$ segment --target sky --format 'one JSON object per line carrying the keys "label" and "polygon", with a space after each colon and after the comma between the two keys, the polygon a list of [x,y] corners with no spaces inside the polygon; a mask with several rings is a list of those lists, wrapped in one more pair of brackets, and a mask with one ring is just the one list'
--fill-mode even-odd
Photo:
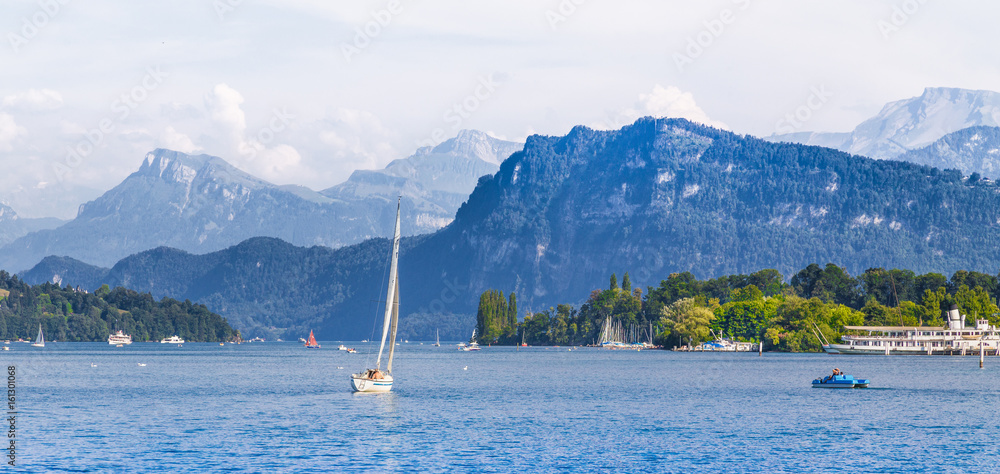
{"label": "sky", "polygon": [[[532,134],[563,135],[576,125],[615,129],[645,115],[687,118],[737,132],[761,136],[790,131],[783,118],[805,104],[819,105],[794,130],[849,131],[888,102],[920,95],[925,86],[1000,90],[1000,62],[998,57],[1000,2],[923,0],[699,0],[677,1],[591,0],[350,0],[173,0],[169,2],[90,0],[3,0],[0,9],[0,200],[25,217],[74,217],[79,205],[100,195],[137,170],[146,154],[157,147],[220,156],[243,170],[277,184],[300,184],[319,191],[346,180],[354,170],[379,168],[467,129],[483,130],[501,138],[519,141]],[[809,99],[820,90],[824,100]]]}

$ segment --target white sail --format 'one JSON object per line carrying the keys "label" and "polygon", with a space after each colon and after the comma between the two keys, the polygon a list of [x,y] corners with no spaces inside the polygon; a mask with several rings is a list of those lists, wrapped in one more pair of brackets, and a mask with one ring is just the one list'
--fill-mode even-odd
{"label": "white sail", "polygon": [[[390,269],[387,295],[381,342],[377,360],[376,368],[381,369],[381,358],[384,350],[387,337],[390,331],[390,327],[394,327],[393,313],[397,303],[398,297],[397,293],[398,289],[397,272],[400,237],[400,203],[398,201],[392,249]],[[394,347],[395,333],[389,344]]]}
{"label": "white sail", "polygon": [[44,339],[41,325],[39,325],[39,329],[35,342],[31,345],[33,346],[40,347],[44,347]]}
{"label": "white sail", "polygon": [[395,298],[392,304],[392,312],[389,335],[389,351],[386,371],[391,375],[397,329],[398,321],[399,295],[399,282],[397,277],[396,283]]}

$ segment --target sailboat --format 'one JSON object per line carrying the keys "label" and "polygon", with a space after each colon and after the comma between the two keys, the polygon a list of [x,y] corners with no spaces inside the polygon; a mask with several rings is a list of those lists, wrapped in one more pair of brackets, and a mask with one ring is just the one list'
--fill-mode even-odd
{"label": "sailboat", "polygon": [[45,343],[42,330],[41,325],[39,325],[39,329],[35,342],[31,344],[32,346],[39,347],[44,347]]}
{"label": "sailboat", "polygon": [[[391,390],[393,385],[392,366],[397,328],[399,300],[398,262],[400,238],[400,199],[397,203],[397,211],[394,234],[392,245],[389,278],[383,323],[381,343],[376,361],[376,368],[351,375],[351,388],[357,392],[387,392]],[[386,369],[383,373],[381,369],[382,356],[386,346],[387,336],[389,340]]]}
{"label": "sailboat", "polygon": [[440,347],[440,341],[439,334],[439,330],[437,330],[436,341],[433,345],[433,346],[438,347]]}
{"label": "sailboat", "polygon": [[307,348],[314,349],[318,349],[322,347],[320,345],[317,341],[314,336],[314,334],[312,330],[311,329],[309,337],[305,344],[305,347]]}

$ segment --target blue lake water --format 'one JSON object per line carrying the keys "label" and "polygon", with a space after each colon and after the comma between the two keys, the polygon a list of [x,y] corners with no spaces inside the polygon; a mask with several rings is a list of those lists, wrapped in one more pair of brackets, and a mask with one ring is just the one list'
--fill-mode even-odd
{"label": "blue lake water", "polygon": [[[0,352],[0,363],[17,367],[17,469],[32,472],[244,471],[259,472],[325,471],[536,472],[668,472],[700,470],[788,472],[845,470],[850,471],[980,472],[999,470],[1000,400],[1000,357],[987,357],[985,370],[979,370],[977,357],[883,356],[834,356],[813,354],[692,354],[556,348],[486,348],[479,352],[460,352],[451,344],[438,348],[413,343],[400,345],[394,367],[397,382],[391,394],[351,394],[348,375],[365,367],[367,344],[356,343],[358,355],[335,350],[337,343],[325,343],[322,350],[307,350],[294,343],[259,343],[238,345],[137,343],[120,349],[101,343],[49,343],[41,349],[13,342],[11,351]],[[868,390],[823,390],[810,388],[810,381],[836,367],[873,381]]]}

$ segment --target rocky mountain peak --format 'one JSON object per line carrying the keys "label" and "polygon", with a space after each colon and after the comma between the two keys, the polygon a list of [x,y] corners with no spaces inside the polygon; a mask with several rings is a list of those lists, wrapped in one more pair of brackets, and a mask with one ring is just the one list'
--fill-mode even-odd
{"label": "rocky mountain peak", "polygon": [[445,141],[431,149],[428,153],[460,155],[477,158],[486,162],[498,165],[511,154],[521,149],[521,144],[496,138],[477,130],[461,130],[456,137]]}
{"label": "rocky mountain peak", "polygon": [[205,154],[197,155],[191,155],[167,149],[156,149],[146,155],[141,167],[133,176],[157,178],[169,183],[190,185],[197,180],[207,180],[214,181],[224,184],[238,184],[252,188],[269,187],[274,186],[261,179],[240,170],[221,158]]}
{"label": "rocky mountain peak", "polygon": [[7,205],[0,203],[0,223],[16,221],[18,217],[15,211]]}

